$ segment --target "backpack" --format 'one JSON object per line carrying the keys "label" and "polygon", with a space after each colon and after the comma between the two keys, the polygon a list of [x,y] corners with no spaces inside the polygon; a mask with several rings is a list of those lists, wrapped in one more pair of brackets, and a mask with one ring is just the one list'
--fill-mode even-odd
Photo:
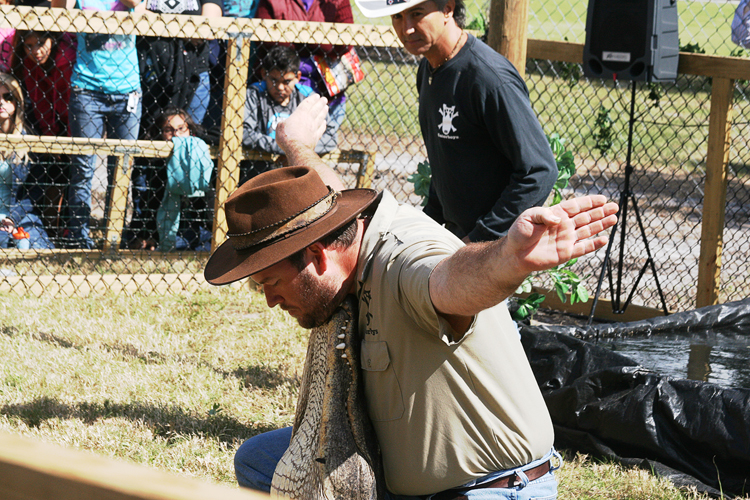
{"label": "backpack", "polygon": [[741,0],[735,11],[734,17],[731,24],[731,40],[738,45],[745,48],[750,48],[750,0]]}

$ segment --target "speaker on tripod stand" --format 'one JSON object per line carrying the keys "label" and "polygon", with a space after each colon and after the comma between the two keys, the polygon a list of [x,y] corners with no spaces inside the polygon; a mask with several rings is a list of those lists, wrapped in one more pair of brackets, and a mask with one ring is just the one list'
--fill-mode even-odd
{"label": "speaker on tripod stand", "polygon": [[[618,223],[613,228],[602,265],[597,287],[588,321],[592,322],[606,271],[609,278],[613,313],[622,315],[632,299],[639,283],[647,268],[652,270],[665,316],[668,311],[635,197],[630,187],[631,175],[634,169],[631,163],[635,114],[636,82],[640,81],[648,83],[674,81],[677,75],[679,53],[678,20],[676,0],[589,0],[583,60],[584,74],[591,78],[628,80],[632,81],[627,154],[623,189],[620,193]],[[636,218],[647,256],[646,262],[641,269],[626,300],[621,301],[623,264],[625,256],[626,232],[628,212],[631,206]],[[613,275],[610,255],[618,228],[620,235],[616,282]]]}

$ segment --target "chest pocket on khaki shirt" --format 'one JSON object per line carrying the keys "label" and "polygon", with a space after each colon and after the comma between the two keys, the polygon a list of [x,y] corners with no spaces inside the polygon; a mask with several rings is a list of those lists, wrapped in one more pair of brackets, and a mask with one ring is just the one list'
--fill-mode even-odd
{"label": "chest pocket on khaki shirt", "polygon": [[375,421],[381,421],[396,420],[402,417],[404,412],[404,407],[400,385],[397,378],[390,359],[387,343],[383,341],[365,341],[361,345],[361,366],[364,372],[365,388],[368,400],[368,408],[371,419]]}

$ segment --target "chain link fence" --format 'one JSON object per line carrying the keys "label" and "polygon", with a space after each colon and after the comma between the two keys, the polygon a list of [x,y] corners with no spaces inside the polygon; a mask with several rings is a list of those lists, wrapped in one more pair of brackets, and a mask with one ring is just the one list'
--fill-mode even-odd
{"label": "chain link fence", "polygon": [[[241,181],[261,170],[283,164],[283,156],[243,146],[243,125],[248,86],[259,81],[260,56],[277,44],[290,45],[314,68],[312,58],[339,55],[354,46],[365,79],[348,87],[334,146],[323,156],[350,185],[390,189],[400,201],[420,205],[408,177],[426,157],[417,119],[416,58],[402,50],[386,19],[366,21],[354,7],[354,25],[155,14],[139,14],[0,6],[3,29],[11,31],[15,56],[5,70],[20,82],[29,126],[21,133],[0,136],[0,152],[8,164],[25,165],[28,172],[13,185],[15,202],[30,200],[50,244],[17,250],[18,240],[10,240],[0,251],[0,290],[22,293],[89,293],[94,290],[166,292],[202,286],[202,269],[212,247],[224,240],[226,228],[220,206]],[[709,119],[712,89],[711,77],[681,74],[674,84],[636,84],[633,141],[628,140],[631,83],[586,80],[579,63],[554,61],[551,56],[527,60],[526,77],[533,105],[547,134],[559,133],[576,158],[577,171],[567,194],[602,193],[617,201],[623,191],[627,148],[632,144],[630,187],[637,205],[627,213],[625,238],[617,237],[610,252],[613,278],[605,277],[601,296],[608,299],[621,287],[626,295],[635,290],[631,302],[672,311],[694,308],[700,253]],[[133,43],[140,57],[136,70],[142,97],[137,136],[122,137],[114,126],[95,137],[79,122],[75,131],[65,124],[64,114],[81,113],[62,91],[34,89],[28,75],[71,77],[59,68],[75,64],[76,45],[85,44]],[[747,82],[735,81],[720,295],[721,302],[745,297],[748,245],[742,235],[748,214],[746,123]],[[727,42],[734,3],[680,2],[681,45],[698,44],[694,50],[728,57],[733,49]],[[529,38],[584,43],[586,4],[531,0]],[[208,144],[212,165],[198,173],[204,183],[169,199],[167,169],[174,148],[194,141],[168,140],[186,131]],[[81,225],[70,205],[70,176],[83,157],[92,167],[88,244],[70,232]],[[156,40],[179,57],[209,58],[198,74],[182,75],[185,86],[166,64],[157,64]],[[603,250],[575,265],[593,294],[605,254]],[[55,65],[30,61],[38,42],[50,39]],[[469,3],[469,22],[487,16],[488,4]],[[166,108],[184,108],[186,115],[161,116]],[[166,215],[159,211],[167,199],[176,208]],[[311,72],[313,86],[322,93],[321,79]],[[655,267],[646,266],[648,245]],[[192,106],[197,93],[205,105]],[[184,86],[192,90],[192,95],[179,95]],[[72,99],[79,107],[82,101],[80,94]],[[637,208],[644,233],[633,211]]]}

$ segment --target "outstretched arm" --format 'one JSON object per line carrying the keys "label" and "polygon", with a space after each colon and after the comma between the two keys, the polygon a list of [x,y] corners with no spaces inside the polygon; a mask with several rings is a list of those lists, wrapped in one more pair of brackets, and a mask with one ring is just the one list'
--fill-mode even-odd
{"label": "outstretched arm", "polygon": [[345,189],[344,184],[333,170],[323,162],[315,151],[315,147],[326,129],[326,120],[328,112],[327,100],[316,94],[312,94],[301,102],[292,115],[277,126],[276,133],[276,141],[288,158],[288,166],[306,166],[314,168],[325,184],[337,191]]}
{"label": "outstretched arm", "polygon": [[616,224],[618,204],[606,201],[605,196],[595,195],[568,200],[552,207],[537,207],[524,211],[511,227],[507,236],[499,240],[468,245],[440,263],[433,271],[429,285],[430,296],[437,311],[449,321],[457,333],[464,333],[471,321],[471,317],[481,311],[495,305],[511,295],[530,273],[547,269],[594,251],[606,245],[608,238],[606,234],[598,234]]}

